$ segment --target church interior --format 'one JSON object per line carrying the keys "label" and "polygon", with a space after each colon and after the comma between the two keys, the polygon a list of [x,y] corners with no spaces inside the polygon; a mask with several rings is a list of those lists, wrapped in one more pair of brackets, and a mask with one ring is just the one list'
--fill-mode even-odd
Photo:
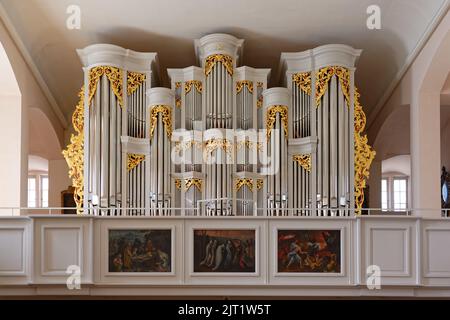
{"label": "church interior", "polygon": [[363,0],[199,1],[194,4],[180,1],[0,0],[0,298],[41,297],[231,297],[450,298],[450,146],[450,25],[450,0],[376,1]]}

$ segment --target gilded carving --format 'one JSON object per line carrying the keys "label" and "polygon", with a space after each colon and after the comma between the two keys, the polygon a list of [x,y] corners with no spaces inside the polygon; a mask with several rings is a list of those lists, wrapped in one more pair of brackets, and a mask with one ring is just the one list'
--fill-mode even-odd
{"label": "gilded carving", "polygon": [[247,186],[249,190],[253,192],[253,179],[249,178],[244,178],[240,179],[236,179],[235,184],[235,188],[236,192],[240,190],[243,186]]}
{"label": "gilded carving", "polygon": [[252,93],[253,93],[253,82],[248,80],[244,80],[240,81],[237,81],[236,84],[236,93],[240,93],[245,86],[249,92]]}
{"label": "gilded carving", "polygon": [[311,172],[311,155],[307,154],[303,154],[299,155],[294,155],[293,157],[293,161],[296,161],[302,168],[308,172]]}
{"label": "gilded carving", "polygon": [[146,75],[142,73],[134,72],[128,72],[127,75],[127,95],[129,96],[133,94],[145,81],[146,79]]}
{"label": "gilded carving", "polygon": [[158,119],[158,114],[160,114],[162,118],[162,121],[165,127],[168,138],[170,139],[172,135],[172,114],[171,109],[169,106],[161,105],[156,105],[151,108],[150,115],[150,139],[152,139],[154,134],[154,131],[156,127]]}
{"label": "gilded carving", "polygon": [[141,162],[145,160],[145,155],[129,153],[127,155],[127,170],[128,172],[132,170],[138,166]]}
{"label": "gilded carving", "polygon": [[277,114],[279,114],[283,125],[285,135],[285,139],[288,139],[288,109],[286,106],[280,105],[276,105],[269,107],[266,112],[266,120],[267,140],[269,140],[271,136],[271,135],[276,119]]}
{"label": "gilded carving", "polygon": [[229,75],[232,76],[233,74],[233,61],[231,57],[227,55],[220,54],[216,54],[207,57],[205,63],[205,73],[206,77],[209,75],[217,63],[221,63],[226,69]]}
{"label": "gilded carving", "polygon": [[121,69],[115,67],[107,66],[98,66],[90,69],[89,74],[89,85],[88,96],[89,106],[97,89],[98,83],[100,79],[105,74],[110,82],[111,88],[118,100],[120,106],[123,107],[123,73]]}
{"label": "gilded carving", "polygon": [[293,74],[292,79],[293,82],[304,92],[309,95],[311,95],[311,73],[309,72],[300,72],[302,73]]}
{"label": "gilded carving", "polygon": [[202,86],[202,82],[198,80],[191,80],[185,82],[184,87],[185,95],[187,95],[191,90],[193,86],[194,86],[197,91],[197,92],[201,94],[202,92],[203,87]]}

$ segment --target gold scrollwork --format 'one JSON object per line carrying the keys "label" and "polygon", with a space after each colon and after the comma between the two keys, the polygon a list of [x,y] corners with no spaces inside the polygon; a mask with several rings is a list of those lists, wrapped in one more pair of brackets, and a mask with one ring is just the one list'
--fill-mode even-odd
{"label": "gold scrollwork", "polygon": [[253,179],[249,178],[244,178],[240,179],[236,179],[235,184],[235,188],[236,192],[240,190],[243,186],[247,186],[249,190],[253,192]]}
{"label": "gold scrollwork", "polygon": [[156,105],[151,108],[150,115],[150,141],[153,137],[155,128],[156,128],[157,123],[158,119],[158,114],[161,114],[162,117],[162,121],[165,127],[168,138],[170,139],[172,135],[172,112],[170,107],[169,106],[161,105]]}
{"label": "gold scrollwork", "polygon": [[264,180],[262,179],[257,179],[257,185],[256,183],[257,190],[261,190],[263,188],[264,184]]}
{"label": "gold scrollwork", "polygon": [[279,105],[276,105],[269,107],[266,112],[266,120],[267,140],[269,140],[271,136],[271,135],[276,119],[276,115],[279,114],[282,121],[285,135],[285,139],[288,139],[288,110],[287,106]]}
{"label": "gold scrollwork", "polygon": [[145,82],[146,78],[146,74],[142,73],[134,72],[127,72],[127,95],[129,96],[131,95]]}
{"label": "gold scrollwork", "polygon": [[184,87],[185,95],[187,95],[191,90],[193,86],[194,86],[197,91],[197,92],[201,94],[202,92],[203,87],[202,86],[202,82],[198,80],[191,80],[185,82]]}
{"label": "gold scrollwork", "polygon": [[175,89],[177,89],[181,88],[182,82],[175,82]]}
{"label": "gold scrollwork", "polygon": [[293,157],[293,161],[296,161],[302,168],[308,172],[311,172],[311,155],[309,154],[303,154],[299,155],[294,155]]}
{"label": "gold scrollwork", "polygon": [[138,166],[141,162],[145,160],[145,155],[140,154],[128,153],[127,156],[127,170],[128,172],[132,170]]}
{"label": "gold scrollwork", "polygon": [[204,151],[208,156],[215,150],[220,148],[224,150],[230,156],[232,155],[233,149],[233,145],[229,140],[225,139],[222,139],[214,138],[205,142],[205,146]]}
{"label": "gold scrollwork", "polygon": [[328,66],[330,67],[325,67],[319,70],[316,75],[316,104],[317,108],[320,105],[322,96],[324,95],[328,87],[328,83],[335,74],[340,82],[344,96],[345,96],[348,107],[350,102],[350,78],[348,69],[343,67],[337,66]]}
{"label": "gold scrollwork", "polygon": [[253,93],[253,82],[248,80],[243,80],[241,81],[237,81],[236,84],[236,92],[237,94],[241,92],[244,87],[246,87],[249,92],[252,93]]}
{"label": "gold scrollwork", "polygon": [[82,214],[82,209],[84,189],[84,131],[83,133],[84,125],[84,85],[78,95],[79,97],[79,101],[72,116],[72,123],[76,134],[71,134],[70,143],[62,153],[69,167],[69,177],[72,178],[72,185],[74,188],[74,198],[77,208],[77,213]]}
{"label": "gold scrollwork", "polygon": [[211,72],[215,65],[220,62],[226,69],[229,75],[232,76],[233,74],[233,61],[231,57],[227,55],[220,54],[216,54],[214,55],[208,56],[205,61],[205,76],[207,77]]}
{"label": "gold scrollwork", "polygon": [[[184,190],[187,191],[193,186],[194,186],[199,190],[197,191],[202,192],[203,181],[202,179],[194,178],[184,179]],[[181,190],[182,186],[182,180],[180,179],[175,179],[175,187],[180,190]]]}
{"label": "gold scrollwork", "polygon": [[360,95],[357,89],[355,87],[355,93],[354,98],[355,102],[354,119],[355,132],[354,133],[355,151],[354,158],[355,180],[355,200],[356,214],[361,214],[361,210],[364,200],[364,189],[366,186],[366,180],[369,176],[369,170],[372,162],[375,157],[376,153],[368,143],[367,135],[363,134],[366,123],[366,117],[359,100]]}
{"label": "gold scrollwork", "polygon": [[187,141],[183,142],[179,141],[175,142],[175,146],[174,144],[175,150],[177,152],[179,152],[183,150],[187,150],[195,146],[196,147],[200,149],[201,149],[202,145],[202,143],[194,140],[189,140],[191,141]]}
{"label": "gold scrollwork", "polygon": [[[263,105],[263,97],[262,93],[258,92],[257,103],[257,108],[261,108]],[[263,82],[257,82],[257,88],[259,89],[263,89],[264,86]]]}
{"label": "gold scrollwork", "polygon": [[123,107],[123,80],[122,70],[118,68],[110,66],[98,66],[90,69],[89,74],[89,83],[88,96],[89,106],[97,89],[98,82],[103,75],[106,75],[110,83],[112,90],[116,96],[118,100],[120,106]]}
{"label": "gold scrollwork", "polygon": [[311,73],[309,72],[300,72],[302,73],[297,73],[292,75],[292,81],[304,92],[309,95],[311,94]]}
{"label": "gold scrollwork", "polygon": [[247,140],[243,141],[240,141],[236,143],[236,149],[239,150],[243,148],[244,146],[248,149],[252,149],[256,147],[259,150],[261,147],[262,146],[261,143],[257,143]]}

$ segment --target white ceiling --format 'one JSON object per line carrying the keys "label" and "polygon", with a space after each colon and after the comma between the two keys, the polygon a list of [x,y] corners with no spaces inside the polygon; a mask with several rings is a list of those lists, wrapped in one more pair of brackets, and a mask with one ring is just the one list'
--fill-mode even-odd
{"label": "white ceiling", "polygon": [[[230,0],[226,1],[200,0],[191,1],[167,0],[0,0],[14,28],[65,115],[69,119],[77,99],[76,95],[82,84],[81,64],[74,50],[95,43],[110,43],[134,50],[158,52],[162,69],[184,67],[195,64],[193,40],[209,33],[224,32],[245,39],[244,64],[255,67],[271,67],[275,76],[281,52],[295,52],[330,43],[343,43],[364,50],[357,67],[356,82],[363,96],[362,101],[369,112],[374,107],[414,54],[415,49],[434,24],[438,13],[445,0],[279,0]],[[369,30],[366,26],[366,8],[375,3],[381,7],[381,30]],[[66,28],[67,6],[77,3],[81,9],[81,30],[70,30]],[[278,79],[271,79],[271,85],[277,85]],[[167,75],[162,83],[167,86]]]}

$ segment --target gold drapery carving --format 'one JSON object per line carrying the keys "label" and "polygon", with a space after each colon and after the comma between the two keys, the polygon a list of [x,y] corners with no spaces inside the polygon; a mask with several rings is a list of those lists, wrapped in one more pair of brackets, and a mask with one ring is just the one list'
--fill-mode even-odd
{"label": "gold drapery carving", "polygon": [[131,95],[145,82],[146,78],[146,74],[135,72],[128,72],[127,75],[127,95],[129,96]]}
{"label": "gold drapery carving", "polygon": [[233,61],[231,57],[227,55],[221,54],[217,54],[209,56],[208,56],[205,61],[205,76],[207,77],[211,72],[215,65],[220,62],[226,69],[229,75],[232,76],[233,74]]}
{"label": "gold drapery carving", "polygon": [[240,81],[237,81],[236,84],[236,93],[240,93],[244,87],[247,87],[247,90],[251,93],[253,93],[253,82],[248,80],[244,80]]}
{"label": "gold drapery carving", "polygon": [[311,172],[311,155],[309,154],[302,154],[298,155],[294,155],[293,157],[293,161],[296,161],[302,168],[308,172]]}
{"label": "gold drapery carving", "polygon": [[311,95],[311,73],[309,72],[300,72],[302,73],[293,74],[292,79],[293,82],[304,92],[309,95]]}
{"label": "gold drapery carving", "polygon": [[332,66],[328,67],[325,67],[319,70],[316,75],[316,104],[317,108],[320,104],[320,100],[325,93],[328,87],[328,83],[335,74],[338,78],[342,87],[342,91],[346,99],[348,107],[350,103],[350,78],[348,69],[343,67],[337,66]]}
{"label": "gold drapery carving", "polygon": [[[261,108],[263,105],[263,97],[262,92],[257,98],[257,108]],[[257,88],[261,88],[262,89],[264,85],[263,86],[263,82],[257,82]]]}
{"label": "gold drapery carving", "polygon": [[287,106],[279,105],[276,105],[269,107],[266,112],[266,120],[267,140],[269,140],[271,136],[271,135],[276,119],[276,115],[279,114],[283,125],[285,135],[285,139],[288,139],[288,110]]}
{"label": "gold drapery carving", "polygon": [[[187,191],[193,186],[194,186],[199,190],[197,191],[202,192],[203,181],[202,179],[194,178],[189,178],[184,180],[184,190]],[[175,185],[177,189],[181,190],[182,186],[182,180],[180,179],[175,179]]]}
{"label": "gold drapery carving", "polygon": [[128,172],[132,170],[138,166],[141,162],[145,160],[145,155],[140,154],[128,153],[127,156],[127,170]]}
{"label": "gold drapery carving", "polygon": [[115,67],[109,66],[98,66],[90,69],[89,74],[89,90],[88,97],[89,105],[97,89],[98,82],[103,75],[106,75],[110,82],[111,88],[118,100],[120,106],[123,107],[123,73],[121,69]]}
{"label": "gold drapery carving", "polygon": [[202,92],[203,87],[202,86],[202,82],[198,80],[191,80],[185,82],[184,87],[185,95],[187,95],[191,90],[193,86],[194,86],[197,91],[197,92],[201,94]]}
{"label": "gold drapery carving", "polygon": [[163,124],[164,124],[168,138],[170,139],[172,135],[172,112],[170,107],[169,106],[161,105],[156,105],[151,108],[150,115],[150,141],[153,137],[155,128],[156,128],[157,123],[158,119],[158,114],[161,114]]}
{"label": "gold drapery carving", "polygon": [[253,192],[253,179],[249,178],[243,178],[239,179],[236,179],[235,184],[235,189],[237,193],[243,186],[247,186],[249,190]]}
{"label": "gold drapery carving", "polygon": [[366,186],[366,181],[369,176],[369,170],[372,162],[375,157],[376,153],[368,143],[368,139],[367,135],[363,134],[366,123],[366,117],[359,100],[360,95],[357,89],[355,87],[355,93],[354,98],[355,102],[354,117],[354,122],[355,128],[354,135],[355,151],[354,158],[355,180],[355,200],[356,214],[360,216],[362,207],[364,200],[364,190]]}
{"label": "gold drapery carving", "polygon": [[79,97],[79,101],[72,116],[72,123],[76,134],[71,134],[70,143],[62,153],[69,167],[69,177],[72,178],[72,185],[74,188],[74,198],[77,208],[77,213],[82,214],[82,209],[84,189],[84,112],[84,85],[78,95]]}

